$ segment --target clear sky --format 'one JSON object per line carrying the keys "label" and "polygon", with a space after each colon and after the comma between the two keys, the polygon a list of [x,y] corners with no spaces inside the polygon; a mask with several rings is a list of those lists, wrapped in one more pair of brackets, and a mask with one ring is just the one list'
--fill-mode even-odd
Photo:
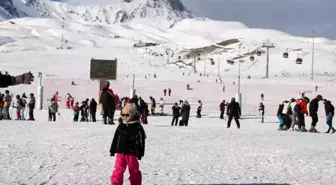
{"label": "clear sky", "polygon": [[[197,15],[205,16],[213,19],[231,21],[238,21],[243,23],[250,27],[257,28],[277,29],[294,35],[303,36],[312,36],[312,29],[316,29],[318,36],[326,37],[331,39],[336,40],[336,0],[181,0],[190,10],[194,11]],[[57,0],[60,1],[67,1],[74,4],[90,5],[105,4],[110,4],[115,2],[119,2],[122,0]]]}

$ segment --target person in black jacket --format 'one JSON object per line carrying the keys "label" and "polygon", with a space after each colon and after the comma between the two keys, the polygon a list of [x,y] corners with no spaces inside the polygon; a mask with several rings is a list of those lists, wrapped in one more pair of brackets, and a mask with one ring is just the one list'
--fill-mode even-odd
{"label": "person in black jacket", "polygon": [[137,113],[137,109],[134,103],[128,103],[122,110],[122,117],[119,121],[119,125],[116,130],[111,146],[110,151],[110,155],[113,156],[116,154],[115,170],[113,172],[111,178],[111,183],[119,185],[119,184],[123,184],[124,180],[123,179],[124,173],[127,166],[129,169],[130,179],[130,184],[140,185],[142,177],[141,172],[139,169],[139,165],[138,161],[144,156],[145,150],[145,144],[146,134],[140,122],[135,117]]}
{"label": "person in black jacket", "polygon": [[27,120],[31,121],[35,121],[34,116],[35,100],[34,94],[32,92],[30,95],[30,100],[28,104],[29,114],[29,119]]}
{"label": "person in black jacket", "polygon": [[92,98],[89,105],[90,113],[92,120],[92,122],[96,122],[96,117],[97,107],[97,103],[94,98]]}
{"label": "person in black jacket", "polygon": [[181,120],[179,125],[182,126],[188,126],[188,124],[190,116],[190,112],[191,108],[187,100],[185,100],[181,107],[181,111],[180,109],[182,119]]}
{"label": "person in black jacket", "polygon": [[331,101],[326,100],[324,101],[325,105],[325,110],[327,118],[326,119],[327,124],[329,127],[327,132],[325,133],[329,133],[331,130],[333,134],[334,133],[336,132],[336,131],[334,127],[333,126],[333,122],[332,124],[335,109],[331,102]]}
{"label": "person in black jacket", "polygon": [[264,105],[261,101],[259,108],[259,114],[261,117],[261,123],[264,123],[265,107]]}
{"label": "person in black jacket", "polygon": [[172,108],[173,116],[173,118],[171,124],[171,126],[174,126],[174,123],[175,121],[175,125],[176,127],[179,119],[180,113],[181,108],[179,107],[177,103],[176,102]]}
{"label": "person in black jacket", "polygon": [[322,101],[323,99],[321,95],[317,95],[317,97],[310,102],[309,107],[309,112],[310,116],[312,119],[311,127],[309,131],[310,132],[317,132],[317,130],[315,128],[317,124],[318,120],[318,115],[319,101]]}
{"label": "person in black jacket", "polygon": [[232,98],[230,103],[229,103],[227,107],[227,111],[228,119],[227,128],[230,128],[233,117],[234,118],[237,125],[237,128],[240,129],[240,126],[239,119],[241,115],[241,111],[239,103],[235,101],[235,98]]}
{"label": "person in black jacket", "polygon": [[[114,125],[114,114],[116,106],[115,103],[114,99],[114,95],[113,91],[109,88],[110,84],[108,81],[107,81],[104,88],[102,90],[100,101],[102,103],[103,113],[103,123],[105,124],[109,124]],[[108,121],[107,119],[108,117]]]}
{"label": "person in black jacket", "polygon": [[285,121],[283,113],[284,105],[284,103],[280,104],[279,104],[278,110],[277,112],[277,116],[279,120],[279,129],[277,130],[283,130],[285,125]]}

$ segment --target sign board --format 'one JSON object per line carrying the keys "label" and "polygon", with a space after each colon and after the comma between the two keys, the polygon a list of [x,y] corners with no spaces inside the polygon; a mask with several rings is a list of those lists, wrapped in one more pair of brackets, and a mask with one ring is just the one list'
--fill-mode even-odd
{"label": "sign board", "polygon": [[117,78],[117,59],[113,60],[97,59],[91,59],[90,75],[90,79],[97,79],[112,80],[116,80]]}

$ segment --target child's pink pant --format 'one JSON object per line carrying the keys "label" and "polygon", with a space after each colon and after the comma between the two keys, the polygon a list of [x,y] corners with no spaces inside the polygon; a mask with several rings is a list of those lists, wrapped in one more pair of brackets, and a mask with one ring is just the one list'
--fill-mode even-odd
{"label": "child's pink pant", "polygon": [[124,181],[123,179],[125,170],[126,170],[126,167],[128,167],[130,176],[129,179],[131,185],[141,185],[142,183],[142,175],[140,170],[139,169],[139,164],[136,156],[135,155],[121,154],[117,153],[116,155],[115,168],[112,174],[111,178],[111,182],[114,184],[118,185],[122,185]]}

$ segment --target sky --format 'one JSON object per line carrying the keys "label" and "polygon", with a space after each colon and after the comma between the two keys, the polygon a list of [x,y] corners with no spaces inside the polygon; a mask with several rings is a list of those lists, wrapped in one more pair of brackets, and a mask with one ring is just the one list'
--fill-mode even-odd
{"label": "sky", "polygon": [[[315,29],[317,36],[336,40],[336,13],[335,9],[336,5],[336,0],[181,0],[187,7],[198,15],[208,17],[212,19],[227,21],[239,21],[252,28],[259,28],[274,29],[286,32],[298,36],[304,36],[308,37],[312,36],[312,30]],[[111,4],[122,0],[56,0],[59,1],[65,1],[73,4],[88,5],[102,5]]]}

